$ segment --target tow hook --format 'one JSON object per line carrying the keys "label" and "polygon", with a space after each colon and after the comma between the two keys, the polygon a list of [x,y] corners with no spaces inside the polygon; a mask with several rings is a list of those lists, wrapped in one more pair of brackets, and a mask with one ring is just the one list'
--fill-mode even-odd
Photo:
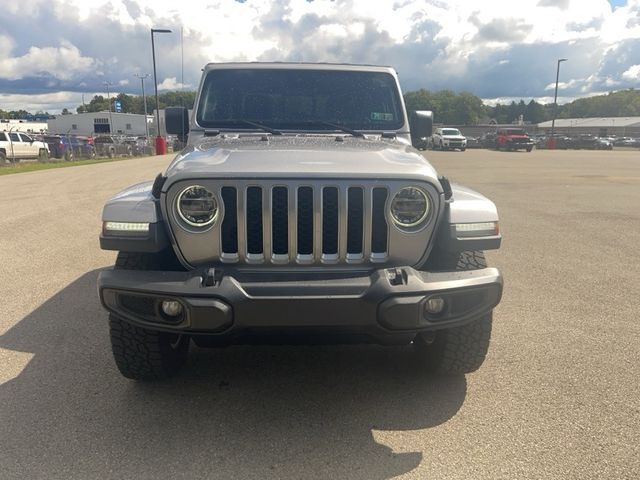
{"label": "tow hook", "polygon": [[399,268],[392,268],[387,270],[387,275],[389,283],[393,286],[406,285],[408,280],[407,272],[403,269]]}
{"label": "tow hook", "polygon": [[214,268],[209,268],[205,270],[205,271],[202,277],[202,282],[201,287],[210,287],[219,285],[223,274],[222,270]]}

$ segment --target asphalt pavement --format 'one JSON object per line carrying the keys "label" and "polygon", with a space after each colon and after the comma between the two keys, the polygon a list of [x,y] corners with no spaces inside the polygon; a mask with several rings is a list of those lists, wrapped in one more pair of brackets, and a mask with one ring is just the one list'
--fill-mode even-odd
{"label": "asphalt pavement", "polygon": [[111,358],[106,317],[96,294],[97,272],[113,263],[114,253],[99,250],[100,211],[105,200],[127,185],[152,178],[168,164],[169,156],[0,176],[0,479],[218,478],[223,479],[389,479],[640,478],[640,155],[638,151],[617,152],[567,151],[501,152],[470,150],[463,152],[426,152],[441,173],[481,192],[496,202],[502,219],[503,249],[488,254],[489,263],[502,269],[506,283],[503,300],[495,312],[492,345],[485,365],[475,374],[445,378],[430,377],[419,370],[410,348],[368,346],[244,347],[210,350],[195,349],[183,374],[165,383],[137,384],[120,377]]}

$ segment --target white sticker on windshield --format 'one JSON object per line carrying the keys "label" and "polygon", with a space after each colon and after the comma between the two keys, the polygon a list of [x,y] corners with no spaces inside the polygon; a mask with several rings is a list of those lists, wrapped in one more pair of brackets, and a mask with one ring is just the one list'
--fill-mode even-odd
{"label": "white sticker on windshield", "polygon": [[384,121],[393,121],[394,117],[392,113],[388,113],[372,112],[371,115],[371,120]]}

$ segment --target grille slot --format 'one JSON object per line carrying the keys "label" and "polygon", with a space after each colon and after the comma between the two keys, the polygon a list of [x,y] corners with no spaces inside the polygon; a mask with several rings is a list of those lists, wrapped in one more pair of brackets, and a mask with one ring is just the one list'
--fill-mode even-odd
{"label": "grille slot", "polygon": [[247,247],[247,253],[255,255],[263,254],[263,241],[262,206],[262,187],[251,186],[247,188],[246,197],[246,225]]}
{"label": "grille slot", "polygon": [[322,253],[325,255],[337,255],[338,251],[338,226],[339,222],[338,205],[338,189],[335,187],[326,187],[323,189],[322,202]]}
{"label": "grille slot", "polygon": [[274,255],[286,255],[288,252],[288,192],[287,187],[274,187],[272,191],[272,249]]}
{"label": "grille slot", "polygon": [[223,187],[221,190],[221,196],[224,204],[225,214],[221,229],[221,244],[223,253],[233,254],[237,254],[238,250],[238,238],[237,221],[238,217],[237,212],[237,192],[235,187]]}
{"label": "grille slot", "polygon": [[348,189],[347,206],[348,210],[347,227],[347,254],[361,254],[363,251],[363,228],[364,203],[363,205],[364,195],[362,187],[352,187]]}
{"label": "grille slot", "polygon": [[312,187],[304,186],[298,189],[297,218],[297,246],[299,255],[312,255],[313,251],[313,236],[314,232],[313,227],[314,215],[313,202],[313,191]]}
{"label": "grille slot", "polygon": [[386,188],[373,188],[373,194],[372,217],[371,248],[372,254],[381,254],[387,252],[387,242],[388,228],[385,216],[385,205],[388,193]]}

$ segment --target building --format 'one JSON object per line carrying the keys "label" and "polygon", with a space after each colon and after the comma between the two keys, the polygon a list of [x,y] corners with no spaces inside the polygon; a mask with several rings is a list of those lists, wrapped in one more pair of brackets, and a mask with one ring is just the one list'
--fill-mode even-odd
{"label": "building", "polygon": [[104,111],[102,112],[93,112],[77,114],[63,115],[58,115],[47,121],[48,129],[48,133],[55,134],[95,135],[108,134],[140,136],[144,136],[147,132],[146,123],[150,132],[153,130],[153,117],[150,115],[146,116],[141,114],[119,113]]}
{"label": "building", "polygon": [[43,133],[47,128],[47,122],[36,121],[17,119],[0,119],[0,131],[16,131],[28,133]]}
{"label": "building", "polygon": [[[555,119],[555,133],[570,135],[583,134],[588,134],[600,136],[640,137],[640,116],[632,117],[602,117],[580,118]],[[537,125],[538,131],[542,133],[550,133],[552,121],[546,121]]]}

